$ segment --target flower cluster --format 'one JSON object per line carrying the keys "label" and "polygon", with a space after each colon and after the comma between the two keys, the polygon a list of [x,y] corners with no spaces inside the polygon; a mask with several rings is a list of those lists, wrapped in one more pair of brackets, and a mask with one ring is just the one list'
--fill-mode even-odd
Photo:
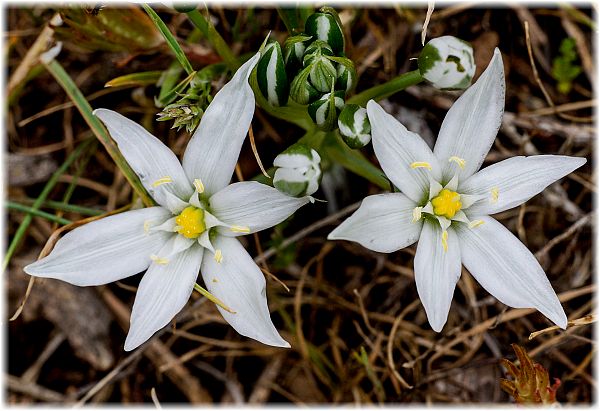
{"label": "flower cluster", "polygon": [[345,57],[344,50],[345,41],[341,24],[335,11],[329,8],[323,8],[318,12],[314,13],[307,18],[305,25],[305,32],[287,38],[282,48],[276,40],[270,40],[266,45],[257,68],[257,78],[260,91],[272,106],[285,106],[288,102],[288,98],[301,105],[308,105],[307,110],[315,125],[321,130],[328,131],[337,128],[337,119],[344,106],[346,95],[354,88],[356,81],[356,74],[354,63]]}

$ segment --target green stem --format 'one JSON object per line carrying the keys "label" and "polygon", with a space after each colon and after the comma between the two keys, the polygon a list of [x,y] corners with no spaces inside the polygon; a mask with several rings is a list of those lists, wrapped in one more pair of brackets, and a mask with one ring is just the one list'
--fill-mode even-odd
{"label": "green stem", "polygon": [[[40,208],[48,208],[60,211],[67,212],[71,212],[76,213],[87,216],[97,216],[105,213],[104,211],[87,207],[80,206],[63,202],[50,200],[46,200],[41,204]],[[33,204],[37,200],[28,198],[19,199],[19,202],[23,203],[29,206]]]}
{"label": "green stem", "polygon": [[240,67],[240,63],[222,37],[210,22],[201,14],[199,10],[195,9],[186,13],[191,22],[202,32],[208,41],[223,60],[230,70],[235,71]]}
{"label": "green stem", "polygon": [[188,59],[175,38],[166,25],[154,10],[150,6],[146,4],[142,4],[142,6],[150,18],[154,23],[165,39],[167,44],[173,52],[181,65],[188,74],[190,74],[194,71]]}
{"label": "green stem", "polygon": [[155,204],[153,199],[147,192],[141,183],[138,177],[129,165],[109,135],[106,129],[99,119],[92,114],[92,109],[86,99],[71,78],[60,64],[55,59],[48,62],[43,62],[45,66],[65,91],[71,99],[88,125],[105,148],[117,166],[119,168],[135,191],[140,197],[146,206],[151,206]]}
{"label": "green stem", "polygon": [[[94,140],[90,139],[81,143],[71,154],[65,161],[53,174],[48,181],[40,194],[31,207],[31,210],[38,210],[58,181],[59,178],[68,168],[89,146]],[[2,271],[5,271],[18,245],[25,234],[31,222],[33,217],[31,213],[28,213],[19,226],[6,252],[3,262]]]}
{"label": "green stem", "polygon": [[10,201],[7,201],[5,204],[8,209],[24,212],[32,216],[36,216],[41,217],[53,222],[64,225],[72,223],[67,219],[60,217],[54,215],[31,207]]}
{"label": "green stem", "polygon": [[347,104],[357,104],[363,106],[371,99],[380,100],[388,97],[411,86],[420,83],[425,79],[420,75],[419,70],[415,70],[403,74],[381,85],[370,88],[359,93],[348,99]]}

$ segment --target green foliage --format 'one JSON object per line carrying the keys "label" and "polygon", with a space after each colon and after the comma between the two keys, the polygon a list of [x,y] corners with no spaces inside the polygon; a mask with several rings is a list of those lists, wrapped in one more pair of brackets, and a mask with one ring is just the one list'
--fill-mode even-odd
{"label": "green foliage", "polygon": [[554,58],[552,68],[552,75],[557,82],[557,88],[560,93],[567,94],[571,91],[573,80],[582,72],[582,68],[579,65],[575,64],[578,58],[576,50],[576,44],[574,39],[569,37],[564,39],[561,43],[559,50],[560,55]]}

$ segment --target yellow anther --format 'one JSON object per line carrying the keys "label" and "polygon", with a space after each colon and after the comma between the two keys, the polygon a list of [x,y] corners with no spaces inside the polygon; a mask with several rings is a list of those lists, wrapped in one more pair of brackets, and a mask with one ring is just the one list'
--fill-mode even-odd
{"label": "yellow anther", "polygon": [[460,201],[460,195],[452,190],[444,189],[440,191],[437,197],[433,198],[431,201],[433,208],[434,214],[445,217],[451,220],[455,215],[461,208],[462,204]]}
{"label": "yellow anther", "polygon": [[166,258],[162,258],[156,255],[152,254],[151,256],[150,254],[150,259],[155,263],[161,265],[165,265],[169,263],[169,260]]}
{"label": "yellow anther", "polygon": [[243,233],[250,233],[250,228],[246,226],[241,226],[233,225],[229,227],[232,232]]}
{"label": "yellow anther", "polygon": [[201,180],[199,179],[194,179],[193,184],[196,189],[197,192],[199,193],[203,193],[205,189],[205,188]]}
{"label": "yellow anther", "polygon": [[494,204],[495,203],[498,201],[499,195],[499,188],[497,187],[493,187],[491,190],[491,196],[490,203]]}
{"label": "yellow anther", "polygon": [[468,226],[472,229],[473,228],[475,228],[480,226],[485,223],[484,222],[483,220],[474,220],[470,222]]}
{"label": "yellow anther", "polygon": [[172,178],[168,176],[166,176],[161,178],[160,178],[153,182],[152,185],[153,187],[157,187],[164,184],[170,183],[172,182]]}
{"label": "yellow anther", "polygon": [[444,230],[441,238],[442,245],[444,252],[447,252],[448,248],[448,244],[447,241],[448,237],[448,233],[447,230]]}
{"label": "yellow anther", "polygon": [[216,262],[220,264],[221,263],[223,259],[222,252],[220,249],[217,249],[214,254],[214,258]]}
{"label": "yellow anther", "polygon": [[182,211],[176,218],[176,231],[180,234],[187,238],[194,239],[199,237],[206,229],[204,218],[204,212],[202,209],[191,206],[189,206]]}
{"label": "yellow anther", "polygon": [[212,281],[214,283],[218,283],[218,279],[217,278],[213,278]]}
{"label": "yellow anther", "polygon": [[427,162],[414,162],[410,164],[410,166],[412,169],[421,168],[426,168],[429,170],[433,169],[432,168],[431,164]]}
{"label": "yellow anther", "polygon": [[145,220],[143,224],[144,231],[147,235],[149,233],[151,222],[149,220]]}
{"label": "yellow anther", "polygon": [[462,169],[464,169],[466,162],[465,160],[456,156],[452,156],[449,158],[449,162],[454,162]]}
{"label": "yellow anther", "polygon": [[412,222],[416,222],[421,219],[423,207],[416,207],[413,209],[412,216]]}

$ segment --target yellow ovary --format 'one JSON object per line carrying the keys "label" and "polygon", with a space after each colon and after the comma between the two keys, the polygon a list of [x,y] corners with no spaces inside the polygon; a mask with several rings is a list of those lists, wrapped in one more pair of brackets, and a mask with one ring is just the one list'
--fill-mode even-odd
{"label": "yellow ovary", "polygon": [[461,208],[462,204],[460,201],[460,195],[452,190],[444,189],[440,191],[437,197],[433,198],[431,201],[432,207],[433,205],[433,210],[436,215],[445,217],[451,220],[455,215]]}
{"label": "yellow ovary", "polygon": [[177,232],[187,238],[194,239],[199,237],[206,229],[204,218],[204,212],[202,209],[191,206],[185,208],[176,219],[176,223],[178,227]]}

